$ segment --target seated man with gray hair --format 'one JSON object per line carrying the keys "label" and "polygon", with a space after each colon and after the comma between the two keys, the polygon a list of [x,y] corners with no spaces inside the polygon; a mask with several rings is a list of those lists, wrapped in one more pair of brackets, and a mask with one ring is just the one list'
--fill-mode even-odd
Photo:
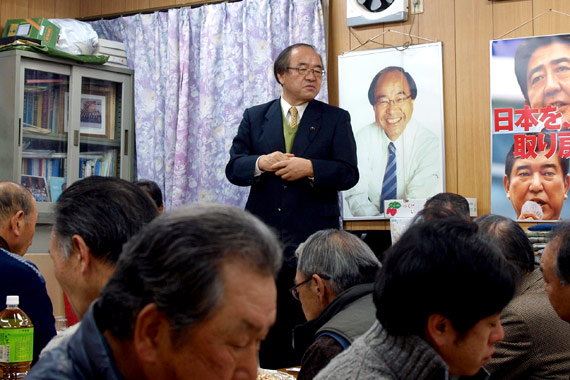
{"label": "seated man with gray hair", "polygon": [[308,322],[295,328],[294,333],[294,350],[303,355],[298,380],[311,379],[339,353],[349,346],[355,338],[365,333],[375,320],[375,309],[372,299],[375,277],[381,265],[370,248],[356,236],[347,232],[334,229],[329,229],[316,232],[300,245],[296,252],[298,263],[294,286],[291,290],[293,296],[301,302],[302,308]]}
{"label": "seated man with gray hair", "polygon": [[78,330],[64,346],[58,346],[43,356],[26,379],[167,379],[171,380],[186,379],[205,380],[256,379],[258,366],[257,355],[259,346],[276,318],[276,292],[275,279],[282,261],[281,247],[272,231],[258,219],[247,212],[228,206],[213,204],[196,204],[161,215],[148,224],[125,245],[114,273],[96,301],[90,306]]}

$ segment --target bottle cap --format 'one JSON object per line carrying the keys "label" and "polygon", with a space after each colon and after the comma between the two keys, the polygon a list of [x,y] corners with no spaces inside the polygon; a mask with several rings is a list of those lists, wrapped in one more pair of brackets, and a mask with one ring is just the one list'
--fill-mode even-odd
{"label": "bottle cap", "polygon": [[19,296],[15,295],[8,295],[6,299],[6,304],[9,305],[19,305]]}

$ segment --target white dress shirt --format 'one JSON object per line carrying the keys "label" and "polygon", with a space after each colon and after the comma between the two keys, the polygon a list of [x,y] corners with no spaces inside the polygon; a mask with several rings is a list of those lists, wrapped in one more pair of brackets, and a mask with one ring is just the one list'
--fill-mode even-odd
{"label": "white dress shirt", "polygon": [[[430,197],[443,191],[444,172],[440,140],[434,133],[428,130],[412,119],[407,125],[401,136],[393,142],[396,148],[397,182],[397,199],[421,199]],[[388,146],[391,141],[375,122],[362,128],[356,135],[357,151],[360,180],[352,189],[344,192],[345,199],[353,216],[380,216],[380,201],[383,179],[388,158]]]}

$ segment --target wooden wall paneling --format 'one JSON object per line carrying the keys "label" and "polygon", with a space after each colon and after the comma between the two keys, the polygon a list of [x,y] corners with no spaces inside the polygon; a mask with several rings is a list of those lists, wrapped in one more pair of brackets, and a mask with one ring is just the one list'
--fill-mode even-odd
{"label": "wooden wall paneling", "polygon": [[347,230],[390,230],[390,224],[389,220],[370,220],[368,221],[343,221],[343,228]]}
{"label": "wooden wall paneling", "polygon": [[81,16],[80,9],[80,2],[76,0],[55,0],[55,18],[78,18]]}
{"label": "wooden wall paneling", "polygon": [[[542,35],[566,33],[570,33],[570,17],[552,12],[549,13],[535,20],[534,21],[534,36]],[[568,14],[570,14],[570,1],[566,0],[533,0],[533,18],[551,9]]]}
{"label": "wooden wall paneling", "polygon": [[[386,47],[384,44],[384,35],[380,36],[387,28],[384,24],[374,24],[370,25],[347,28],[349,31],[350,45],[348,50],[365,50],[382,48]],[[374,38],[374,40],[366,43],[370,38]],[[346,26],[346,15],[345,17],[344,23]],[[366,44],[361,46],[361,42]],[[345,15],[346,13],[346,4],[345,6]]]}
{"label": "wooden wall paneling", "polygon": [[150,1],[148,0],[125,0],[125,11],[129,12],[130,11],[134,11],[144,9],[146,9],[150,7]]}
{"label": "wooden wall paneling", "polygon": [[1,32],[4,33],[4,28],[6,21],[10,19],[23,18],[27,17],[28,13],[28,0],[5,0],[0,3],[0,20]]}
{"label": "wooden wall paneling", "polygon": [[[413,15],[409,13],[407,21],[394,23],[388,23],[384,24],[384,30],[388,32],[384,36],[384,43],[388,45],[398,46],[402,46],[406,43],[415,44],[420,43],[418,39],[414,37],[410,38],[407,34],[418,36],[419,30],[419,21],[422,15]],[[390,30],[395,31],[395,32],[387,31]],[[403,33],[404,34],[395,33],[396,32]]]}
{"label": "wooden wall paneling", "polygon": [[350,35],[348,27],[346,25],[346,0],[338,0],[334,2],[331,1],[329,7],[329,29],[328,33],[329,39],[328,43],[327,72],[329,103],[338,107],[339,102],[338,81],[338,56],[350,49]]}
{"label": "wooden wall paneling", "polygon": [[150,0],[149,3],[149,4],[151,8],[160,7],[172,6],[176,5],[176,1],[174,0]]}
{"label": "wooden wall paneling", "polygon": [[102,0],[101,3],[101,13],[102,15],[109,14],[116,14],[125,12],[126,8],[126,0]]}
{"label": "wooden wall paneling", "polygon": [[26,17],[34,17],[55,18],[55,0],[29,0],[28,12]]}
{"label": "wooden wall paneling", "polygon": [[424,4],[424,13],[419,15],[419,36],[444,43],[443,44],[443,82],[445,128],[444,132],[445,138],[445,167],[446,191],[457,193],[458,189],[457,148],[456,77],[456,70],[455,66],[456,56],[456,50],[455,30],[454,23],[447,21],[454,18],[455,8],[455,0],[432,0],[428,4]]}
{"label": "wooden wall paneling", "polygon": [[[519,28],[523,23],[530,21],[533,17],[533,7],[532,0],[522,0],[517,2],[501,1],[493,2],[493,39],[504,39],[531,36],[533,35],[533,22],[529,23]],[[505,34],[515,28],[517,29],[505,35]],[[542,17],[547,17],[546,15]]]}
{"label": "wooden wall paneling", "polygon": [[490,169],[490,145],[489,66],[489,42],[492,38],[492,7],[492,3],[487,0],[455,1],[456,59],[457,117],[457,132],[458,192],[467,197],[476,197],[478,201],[478,211],[480,215],[490,212],[490,190],[491,186]]}
{"label": "wooden wall paneling", "polygon": [[81,0],[81,4],[80,9],[81,17],[97,17],[102,15],[102,0]]}

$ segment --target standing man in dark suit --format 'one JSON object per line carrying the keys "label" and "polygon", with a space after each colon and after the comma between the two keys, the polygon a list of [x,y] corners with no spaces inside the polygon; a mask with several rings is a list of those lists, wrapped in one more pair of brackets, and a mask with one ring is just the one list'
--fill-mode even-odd
{"label": "standing man in dark suit", "polygon": [[262,345],[260,353],[261,366],[265,368],[276,368],[298,364],[300,358],[295,358],[291,345],[291,330],[297,324],[303,322],[303,315],[300,307],[287,291],[295,278],[295,263],[294,252],[297,246],[316,231],[331,228],[338,228],[340,215],[338,191],[350,189],[359,179],[356,156],[356,147],[348,112],[313,99],[320,91],[324,67],[321,59],[312,46],[305,44],[295,44],[285,49],[277,58],[274,65],[274,75],[284,89],[281,98],[246,110],[230,151],[230,160],[226,167],[226,175],[232,184],[251,187],[246,209],[258,216],[278,233],[285,247],[284,254],[285,263],[278,279],[278,303],[277,320],[268,337]]}

